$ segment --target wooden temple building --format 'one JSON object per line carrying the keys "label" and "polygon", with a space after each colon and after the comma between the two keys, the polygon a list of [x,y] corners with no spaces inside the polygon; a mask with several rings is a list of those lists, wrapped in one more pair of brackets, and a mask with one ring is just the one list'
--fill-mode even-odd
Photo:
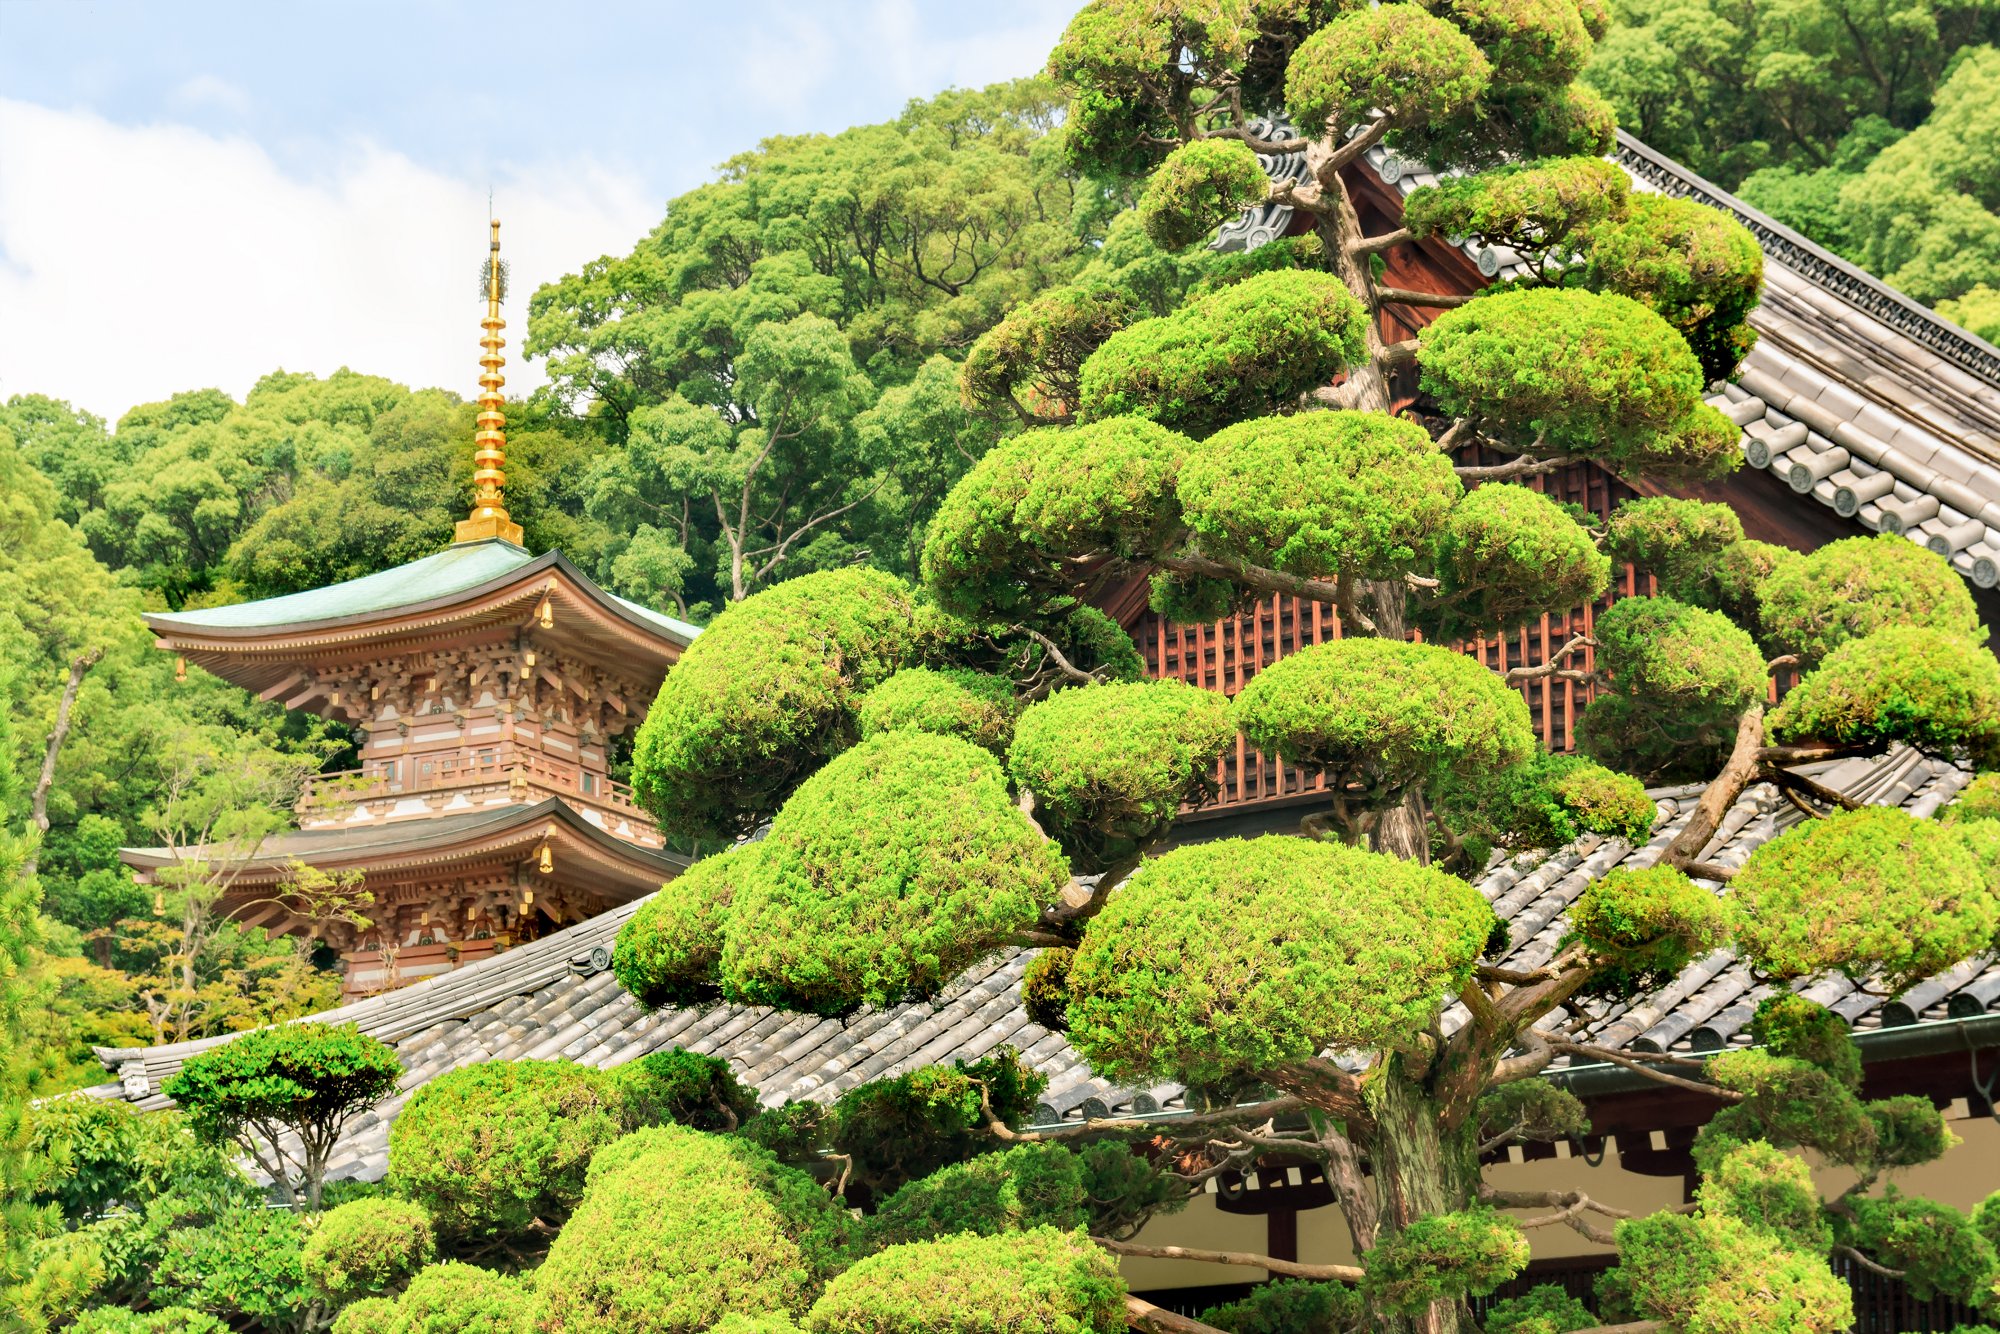
{"label": "wooden temple building", "polygon": [[[699,630],[603,591],[557,551],[532,556],[504,504],[503,283],[497,220],[492,225],[475,448],[474,507],[443,551],[404,565],[324,588],[252,602],[145,618],[164,650],[268,700],[350,723],[359,733],[359,768],[314,779],[297,803],[298,828],[251,849],[207,851],[241,863],[222,905],[244,922],[278,931],[303,929],[283,888],[297,861],[327,872],[361,872],[372,898],[369,926],[323,925],[319,933],[345,960],[347,995],[365,994],[435,975],[648,894],[686,865],[610,771],[611,747],[641,722],[666,673]],[[132,848],[122,856],[143,881],[204,850]]]}

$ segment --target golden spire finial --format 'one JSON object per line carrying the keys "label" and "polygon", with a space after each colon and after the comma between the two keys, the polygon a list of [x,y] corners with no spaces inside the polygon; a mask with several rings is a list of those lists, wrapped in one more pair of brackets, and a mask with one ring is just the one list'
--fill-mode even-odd
{"label": "golden spire finial", "polygon": [[524,536],[520,525],[512,521],[503,503],[505,428],[501,347],[505,346],[499,332],[504,326],[499,306],[505,294],[505,268],[500,258],[499,221],[491,220],[490,254],[482,276],[488,308],[483,327],[479,406],[475,435],[474,507],[469,518],[456,524],[455,544],[498,538],[520,546]]}

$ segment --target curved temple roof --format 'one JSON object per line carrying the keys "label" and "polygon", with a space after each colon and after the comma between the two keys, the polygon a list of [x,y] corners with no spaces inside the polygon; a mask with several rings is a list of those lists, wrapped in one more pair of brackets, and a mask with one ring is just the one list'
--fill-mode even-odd
{"label": "curved temple roof", "polygon": [[[1180,1085],[1127,1089],[1098,1077],[1064,1039],[1028,1019],[1020,1001],[1020,976],[1035,951],[1005,950],[965,973],[940,998],[835,1019],[732,1004],[644,1012],[609,973],[610,948],[636,902],[574,927],[438,977],[316,1016],[321,1022],[349,1022],[395,1046],[407,1070],[396,1094],[352,1125],[331,1160],[334,1178],[378,1179],[386,1170],[388,1127],[412,1091],[451,1068],[497,1059],[568,1059],[610,1069],[669,1046],[725,1057],[768,1105],[803,1099],[826,1100],[870,1080],[1011,1045],[1050,1080],[1036,1119],[1043,1123],[1174,1110],[1182,1105]],[[1588,883],[1617,865],[1650,864],[1690,815],[1697,787],[1657,791],[1663,819],[1647,845],[1591,837],[1539,859],[1517,858],[1492,867],[1477,885],[1511,929],[1504,966],[1529,969],[1548,962],[1564,929],[1563,912]],[[1584,1012],[1586,1041],[1625,1050],[1696,1053],[1744,1043],[1755,1003],[1773,989],[1724,950],[1693,964],[1666,987],[1627,1004],[1597,1006]],[[2000,959],[1982,955],[1925,981],[1895,1000],[1835,976],[1797,988],[1862,1031],[1987,1015],[2000,1001]],[[1958,767],[1903,750],[1882,758],[1803,767],[1822,782],[1872,804],[1899,805],[1931,817],[1970,777]],[[188,1057],[229,1037],[152,1048],[98,1049],[98,1057],[119,1080],[93,1091],[150,1108],[166,1106],[159,1086]],[[1731,866],[1802,817],[1768,785],[1748,789],[1726,815],[1704,859]],[[1444,1015],[1447,1028],[1463,1021],[1455,1007]],[[1571,1016],[1560,1010],[1543,1022],[1559,1024]]]}

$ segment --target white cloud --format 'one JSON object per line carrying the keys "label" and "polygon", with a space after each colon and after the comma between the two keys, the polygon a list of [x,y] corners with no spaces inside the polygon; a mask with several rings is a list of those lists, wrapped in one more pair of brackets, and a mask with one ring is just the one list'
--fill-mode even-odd
{"label": "white cloud", "polygon": [[169,98],[173,103],[184,108],[212,108],[240,117],[248,114],[251,108],[251,99],[246,90],[215,75],[204,73],[187,79],[174,89]]}
{"label": "white cloud", "polygon": [[[120,126],[91,115],[0,98],[0,395],[45,392],[114,419],[132,405],[212,384],[240,398],[260,375],[277,368],[326,374],[343,365],[408,383],[476,394],[478,318],[476,275],[486,249],[487,183],[454,179],[372,143],[355,144],[310,180],[285,172],[254,142],[174,125]],[[541,378],[520,360],[527,299],[538,286],[604,253],[624,253],[658,220],[661,210],[635,179],[582,162],[511,171],[492,184],[513,284],[507,307],[510,389],[526,389]]]}

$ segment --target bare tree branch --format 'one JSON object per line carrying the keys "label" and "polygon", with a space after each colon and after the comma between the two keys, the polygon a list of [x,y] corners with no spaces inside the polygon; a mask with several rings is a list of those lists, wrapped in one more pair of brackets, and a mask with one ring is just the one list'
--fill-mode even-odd
{"label": "bare tree branch", "polygon": [[[31,799],[31,821],[39,834],[46,835],[50,827],[47,811],[48,798],[54,782],[58,759],[72,725],[72,712],[85,675],[103,656],[103,648],[90,648],[72,661],[64,690],[59,701],[54,725],[47,739],[42,765]],[[38,838],[30,847],[20,869],[21,879],[32,879],[38,871],[41,842]]]}
{"label": "bare tree branch", "polygon": [[1286,1276],[1313,1280],[1357,1282],[1364,1276],[1364,1270],[1355,1266],[1307,1264],[1249,1252],[1222,1251],[1172,1246],[1146,1246],[1093,1236],[1094,1243],[1114,1254],[1138,1258],[1168,1259],[1251,1267]]}
{"label": "bare tree branch", "polygon": [[1552,653],[1542,665],[1534,667],[1520,667],[1509,669],[1505,677],[1509,685],[1550,677],[1579,680],[1589,680],[1593,673],[1566,669],[1561,665],[1570,655],[1587,647],[1595,647],[1596,641],[1588,635],[1577,635]]}
{"label": "bare tree branch", "polygon": [[1221,1330],[1193,1318],[1170,1312],[1143,1299],[1128,1294],[1125,1299],[1127,1328],[1154,1334],[1224,1334]]}
{"label": "bare tree branch", "polygon": [[[1549,1045],[1558,1054],[1579,1055],[1618,1066],[1657,1082],[1704,1094],[1728,1102],[1740,1102],[1744,1095],[1712,1084],[1684,1078],[1665,1072],[1645,1063],[1650,1057],[1635,1058],[1611,1049],[1575,1043],[1560,1039],[1551,1039]],[[1657,1059],[1670,1063],[1685,1064],[1678,1058],[1662,1057]]]}
{"label": "bare tree branch", "polygon": [[1381,303],[1415,307],[1452,308],[1463,306],[1473,300],[1476,294],[1448,293],[1433,293],[1401,288],[1378,286],[1376,292]]}

